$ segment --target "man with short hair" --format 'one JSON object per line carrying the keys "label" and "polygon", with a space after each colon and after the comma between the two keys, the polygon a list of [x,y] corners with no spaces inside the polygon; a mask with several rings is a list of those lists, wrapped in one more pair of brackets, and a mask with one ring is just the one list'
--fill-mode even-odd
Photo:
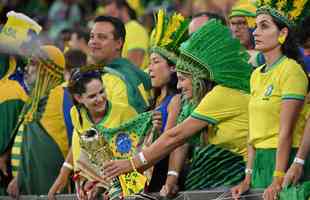
{"label": "man with short hair", "polygon": [[105,4],[105,14],[118,18],[125,24],[126,32],[126,38],[123,49],[122,56],[127,58],[131,61],[136,65],[143,69],[147,67],[147,63],[148,57],[147,53],[148,45],[149,40],[147,31],[136,19],[136,14],[130,5],[126,0],[108,0]]}
{"label": "man with short hair", "polygon": [[[148,100],[148,95],[151,88],[151,83],[148,75],[133,64],[128,60],[121,57],[121,53],[126,35],[126,31],[123,23],[117,18],[110,16],[98,16],[94,21],[94,25],[91,30],[90,37],[88,44],[90,48],[90,55],[96,64],[101,64],[104,71],[102,78],[107,96],[107,99],[113,103],[114,102],[125,104],[135,109],[138,114],[147,110],[149,105]],[[71,170],[63,166],[54,184],[50,189],[48,194],[51,199],[56,192],[60,191],[65,186],[71,171]],[[71,150],[65,162],[73,164]]]}
{"label": "man with short hair", "polygon": [[148,92],[151,88],[149,76],[138,68],[128,60],[121,57],[122,48],[123,48],[126,35],[126,31],[123,23],[117,18],[110,16],[100,16],[95,19],[95,23],[91,31],[89,43],[90,51],[90,55],[97,64],[102,64],[106,72],[103,76],[103,80],[106,87],[107,96],[110,101],[116,101],[121,103],[130,105],[132,107],[139,113],[145,111],[148,107]]}

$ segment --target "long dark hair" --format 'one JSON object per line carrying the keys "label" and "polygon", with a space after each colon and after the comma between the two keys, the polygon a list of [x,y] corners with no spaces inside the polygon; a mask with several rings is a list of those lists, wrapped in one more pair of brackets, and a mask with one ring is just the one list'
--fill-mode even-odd
{"label": "long dark hair", "polygon": [[[294,29],[296,28],[291,28],[287,26],[282,22],[278,20],[273,17],[273,19],[275,23],[279,30],[280,30],[286,27],[287,29],[288,27],[288,34],[286,39],[284,43],[281,47],[282,53],[289,58],[294,59],[297,63],[301,65],[304,72],[309,82],[309,77],[307,71],[306,73],[305,64],[303,58],[303,56],[299,48],[297,37],[297,30]],[[307,91],[309,91],[310,89],[310,85],[308,85]]]}
{"label": "long dark hair", "polygon": [[299,48],[296,35],[296,30],[293,28],[289,27],[282,22],[273,17],[272,18],[279,30],[283,30],[281,29],[286,28],[288,29],[288,34],[284,43],[281,47],[282,53],[289,58],[293,59],[297,62],[304,67],[304,64],[301,53],[299,49]]}
{"label": "long dark hair", "polygon": [[[167,96],[173,95],[179,93],[178,89],[177,88],[177,83],[178,81],[176,72],[173,72],[170,76],[170,80],[167,84]],[[161,94],[161,89],[159,88],[154,88],[153,86],[153,96],[150,100],[150,105],[149,110],[152,110],[156,108],[156,103]],[[162,56],[167,62],[167,64],[171,67],[176,65],[168,59]]]}
{"label": "long dark hair", "polygon": [[80,68],[76,68],[72,70],[68,85],[68,90],[70,94],[74,105],[77,109],[79,117],[79,121],[81,125],[83,124],[82,117],[80,111],[83,106],[83,105],[76,101],[74,97],[74,95],[81,95],[86,92],[86,85],[93,80],[100,80],[102,83],[101,72],[97,70],[93,71],[91,71],[81,72]]}

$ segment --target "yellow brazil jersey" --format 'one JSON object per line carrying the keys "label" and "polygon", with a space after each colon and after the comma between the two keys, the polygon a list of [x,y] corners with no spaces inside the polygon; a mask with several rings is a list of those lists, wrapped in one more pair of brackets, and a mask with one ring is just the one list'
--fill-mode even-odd
{"label": "yellow brazil jersey", "polygon": [[[128,98],[127,87],[124,81],[119,77],[113,74],[109,73],[105,73],[102,77],[103,83],[105,87],[105,93],[106,91],[107,99],[111,102],[115,103],[114,102],[130,106],[131,108],[135,109],[135,108],[129,105]],[[138,88],[145,102],[148,102],[149,98],[150,98],[150,94],[144,87],[142,83],[138,86]]]}
{"label": "yellow brazil jersey", "polygon": [[145,28],[135,20],[132,20],[125,24],[126,34],[126,36],[122,54],[122,57],[128,58],[128,51],[136,49],[140,49],[144,50],[145,54],[144,55],[144,61],[142,66],[138,66],[144,69],[147,67],[148,61],[148,53],[147,55],[149,39],[148,34]]}
{"label": "yellow brazil jersey", "polygon": [[[126,105],[121,104],[117,103],[110,103],[110,101],[109,100],[107,109],[106,114],[102,120],[99,123],[103,124],[104,127],[109,128],[114,128],[118,127],[122,123],[126,122],[137,115],[137,113],[131,108]],[[81,109],[82,124],[80,123],[79,118],[78,112],[75,106],[71,110],[71,116],[74,128],[74,131],[72,141],[72,149],[74,164],[79,157],[80,153],[79,137],[78,133],[82,133],[90,128],[94,125],[89,118],[87,113],[85,109]]]}
{"label": "yellow brazil jersey", "polygon": [[248,109],[249,95],[241,91],[234,89],[229,88],[219,85],[217,85],[205,96],[197,107],[191,115],[191,117],[208,122],[212,127],[211,131],[208,132],[208,142],[219,146],[241,155],[246,159],[247,153],[248,122]]}
{"label": "yellow brazil jersey", "polygon": [[[277,148],[280,123],[280,110],[282,101],[291,99],[304,100],[307,91],[308,81],[305,73],[300,65],[295,61],[284,56],[283,56],[268,70],[264,71],[264,65],[256,69],[251,76],[251,96],[249,106],[249,126],[250,130],[249,141],[256,148]],[[305,117],[306,109],[304,108],[300,115],[295,127],[293,135],[293,145],[294,147],[298,146],[300,135],[302,134],[305,121]]]}

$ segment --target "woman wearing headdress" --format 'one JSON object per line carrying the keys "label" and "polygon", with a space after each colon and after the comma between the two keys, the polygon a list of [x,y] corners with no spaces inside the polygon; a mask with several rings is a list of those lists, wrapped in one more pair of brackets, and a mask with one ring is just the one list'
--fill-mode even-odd
{"label": "woman wearing headdress", "polygon": [[[162,124],[158,132],[154,139],[156,139],[165,131],[175,126],[177,117],[179,113],[181,101],[180,95],[177,94],[177,78],[175,70],[175,67],[179,53],[178,50],[179,45],[188,38],[187,30],[189,22],[182,15],[175,13],[169,17],[163,9],[160,9],[157,14],[156,25],[151,36],[150,61],[149,68],[149,74],[151,79],[154,95],[152,102],[151,108],[161,113],[161,122]],[[161,188],[164,184],[167,176],[168,169],[168,165],[175,165],[175,160],[167,156],[154,166],[151,180],[148,188],[148,192],[159,192]]]}
{"label": "woman wearing headdress", "polygon": [[[208,88],[209,92],[203,97],[201,101],[188,118],[175,127],[166,131],[149,147],[145,148],[138,155],[133,157],[133,164],[126,160],[108,162],[105,164],[106,176],[111,177],[130,171],[134,168],[144,168],[150,166],[177,147],[185,143],[187,139],[196,134],[206,127],[210,128],[206,142],[208,143],[210,164],[202,174],[194,179],[199,182],[200,178],[207,176],[209,177],[207,186],[210,188],[221,186],[229,186],[231,183],[244,177],[244,156],[246,153],[246,141],[248,133],[248,115],[247,106],[249,98],[249,79],[252,67],[247,62],[246,53],[241,50],[240,42],[232,37],[229,29],[216,20],[210,20],[191,36],[190,39],[183,43],[180,48],[180,55],[177,65],[177,71],[192,77],[193,93],[193,100],[196,101],[200,94],[201,88]],[[204,79],[210,84],[205,85]],[[215,151],[216,156],[212,156]]]}
{"label": "woman wearing headdress", "polygon": [[[264,199],[275,199],[281,190],[284,176],[287,169],[292,162],[300,162],[300,158],[294,158],[303,132],[308,106],[304,104],[304,98],[308,89],[308,80],[306,74],[303,69],[299,50],[293,34],[292,23],[283,13],[269,6],[262,6],[257,11],[256,23],[258,28],[254,31],[255,45],[255,49],[261,51],[266,59],[266,63],[255,70],[251,77],[251,96],[249,106],[249,142],[250,146],[247,175],[244,181],[239,185],[232,189],[233,196],[237,198],[251,185],[252,188],[265,188],[264,195]],[[310,171],[305,171],[306,176]]]}

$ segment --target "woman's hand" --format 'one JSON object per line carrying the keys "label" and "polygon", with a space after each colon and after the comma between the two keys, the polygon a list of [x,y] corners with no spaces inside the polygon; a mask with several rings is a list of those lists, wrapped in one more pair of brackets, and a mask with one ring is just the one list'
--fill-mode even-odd
{"label": "woman's hand", "polygon": [[160,132],[160,131],[162,127],[162,116],[161,112],[157,111],[154,111],[153,113],[152,120],[153,128],[159,132]]}
{"label": "woman's hand", "polygon": [[105,162],[103,166],[104,175],[105,179],[110,180],[111,180],[116,177],[122,174],[129,172],[133,170],[131,164],[129,160],[113,160],[111,161]]}
{"label": "woman's hand", "polygon": [[274,177],[274,179],[270,186],[264,191],[263,198],[265,200],[274,200],[278,199],[278,196],[281,190],[282,190],[282,186],[283,178],[281,177]]}
{"label": "woman's hand", "polygon": [[296,185],[297,183],[300,179],[303,173],[303,165],[297,163],[293,163],[290,167],[285,176],[282,185],[283,188],[290,185],[291,184]]}
{"label": "woman's hand", "polygon": [[56,180],[50,189],[48,193],[48,200],[54,200],[55,198],[55,194],[59,193],[64,189],[67,184],[68,180],[70,176],[71,170],[65,167],[62,167],[60,172]]}
{"label": "woman's hand", "polygon": [[249,176],[247,176],[241,183],[236,186],[232,187],[231,190],[232,196],[234,200],[238,200],[241,196],[243,193],[247,192],[250,188],[250,183],[251,177]]}
{"label": "woman's hand", "polygon": [[178,183],[178,181],[177,177],[173,176],[168,176],[166,180],[165,186],[164,184],[162,188],[160,191],[160,196],[171,198],[175,197],[179,190]]}
{"label": "woman's hand", "polygon": [[7,191],[10,196],[14,198],[18,198],[19,194],[18,184],[17,183],[17,178],[19,177],[15,176],[17,177],[14,177],[11,181],[8,186]]}

